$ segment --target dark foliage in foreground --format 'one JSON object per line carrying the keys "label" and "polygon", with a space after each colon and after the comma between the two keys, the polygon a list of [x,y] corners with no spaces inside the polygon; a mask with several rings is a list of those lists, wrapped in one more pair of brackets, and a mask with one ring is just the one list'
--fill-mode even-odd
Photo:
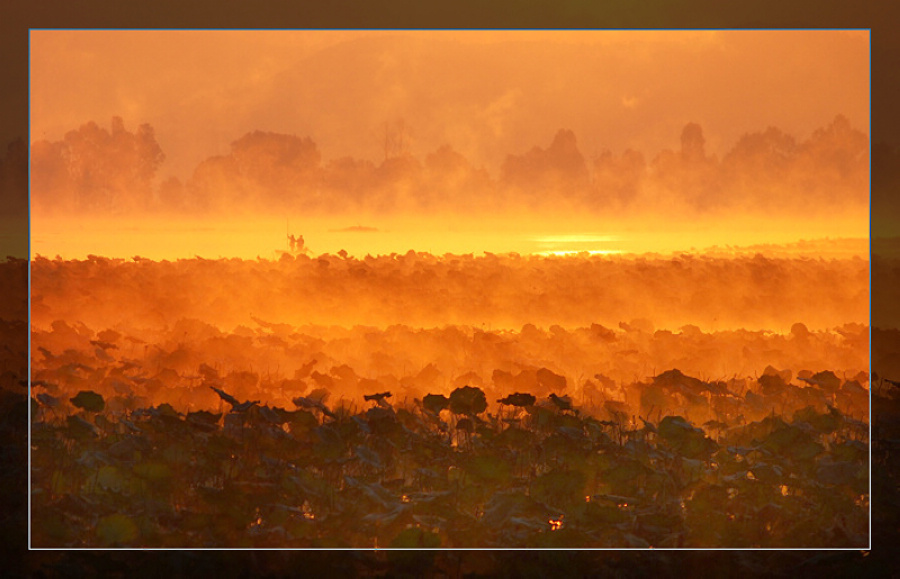
{"label": "dark foliage in foreground", "polygon": [[[701,572],[734,576],[768,576],[795,577],[802,573],[823,577],[864,576],[889,576],[893,563],[892,551],[887,548],[898,540],[894,516],[897,501],[898,475],[896,461],[889,460],[900,423],[897,388],[874,393],[876,437],[873,441],[874,504],[873,515],[873,551],[812,552],[806,551],[744,551],[740,552],[682,551],[659,551],[623,552],[599,551],[552,552],[452,551],[414,553],[404,552],[234,552],[96,552],[23,552],[27,511],[23,493],[9,493],[5,499],[6,563],[7,576],[101,576],[115,573],[136,576],[167,574],[175,576],[206,577],[213,573],[221,577],[259,576],[276,577],[293,575],[300,569],[335,577],[435,574],[439,576],[544,576],[561,573],[571,576],[599,576],[611,574],[627,577],[655,576],[672,577]],[[23,412],[27,412],[27,397],[7,392],[0,399],[3,414],[2,447],[11,467],[3,471],[9,489],[22,488],[26,485],[24,456],[15,460],[26,448]]]}
{"label": "dark foliage in foreground", "polygon": [[[762,576],[795,577],[805,575],[824,577],[868,576],[887,577],[895,566],[894,546],[900,541],[896,521],[900,483],[897,460],[893,460],[900,434],[900,391],[888,380],[873,376],[872,505],[872,551],[726,551],[568,551],[444,551],[419,553],[374,551],[340,552],[294,551],[264,552],[215,551],[211,552],[177,551],[158,552],[26,551],[27,497],[27,439],[29,404],[25,392],[26,366],[12,368],[0,397],[0,451],[4,457],[2,518],[4,575],[8,577],[103,576],[115,574],[137,577],[166,575],[190,577],[294,576],[300,571],[332,577],[428,575],[453,577],[472,576],[543,576],[564,574],[570,576],[674,577],[704,573],[714,576]],[[26,360],[25,341],[17,338],[28,334],[26,324],[12,324],[2,336],[15,360]],[[896,343],[900,332],[881,330],[885,337],[874,344]],[[876,350],[875,360],[886,360],[885,352]]]}
{"label": "dark foliage in foreground", "polygon": [[445,410],[433,403],[396,407],[380,396],[358,411],[345,405],[328,408],[322,399],[298,397],[295,410],[241,401],[220,390],[231,411],[179,413],[167,404],[117,413],[106,410],[101,395],[84,390],[72,398],[74,412],[63,417],[38,399],[32,400],[32,541],[35,546],[80,547],[574,547],[866,547],[868,527],[868,426],[830,406],[824,413],[808,407],[788,417],[772,415],[752,423],[694,425],[681,416],[664,416],[659,422],[603,419],[582,413],[560,396],[525,406],[505,406],[489,415],[483,391],[466,385],[451,392]]}

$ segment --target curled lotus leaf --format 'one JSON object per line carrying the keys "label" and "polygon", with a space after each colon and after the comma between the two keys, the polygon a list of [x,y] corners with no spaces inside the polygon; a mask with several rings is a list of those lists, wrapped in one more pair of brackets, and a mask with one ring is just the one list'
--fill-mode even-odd
{"label": "curled lotus leaf", "polygon": [[426,410],[434,414],[439,414],[441,410],[443,410],[449,407],[449,400],[446,396],[438,394],[428,394],[423,399],[423,405]]}
{"label": "curled lotus leaf", "polygon": [[70,399],[73,405],[86,411],[91,412],[100,412],[104,410],[105,406],[105,402],[102,395],[92,391],[85,391],[83,390]]}
{"label": "curled lotus leaf", "polygon": [[812,426],[816,430],[824,434],[829,434],[839,429],[842,425],[843,420],[840,414],[835,412],[819,413],[811,406],[808,406],[795,412],[793,416],[793,423],[805,422]]}
{"label": "curled lotus leaf", "polygon": [[472,416],[484,412],[487,408],[487,402],[484,392],[479,388],[468,386],[464,386],[454,390],[451,394],[449,400],[449,407],[452,413]]}
{"label": "curled lotus leaf", "polygon": [[658,434],[671,448],[689,458],[696,458],[707,455],[715,451],[718,446],[715,442],[705,436],[703,430],[692,426],[687,420],[680,416],[667,416],[658,424]]}
{"label": "curled lotus leaf", "polygon": [[527,393],[520,393],[516,392],[498,400],[498,403],[508,405],[519,407],[524,407],[533,406],[536,400],[535,396]]}

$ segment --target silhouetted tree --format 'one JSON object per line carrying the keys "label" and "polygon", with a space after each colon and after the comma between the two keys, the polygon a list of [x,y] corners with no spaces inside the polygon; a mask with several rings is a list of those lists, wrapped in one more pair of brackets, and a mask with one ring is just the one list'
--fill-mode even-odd
{"label": "silhouetted tree", "polygon": [[93,212],[140,210],[148,208],[152,202],[152,181],[165,156],[155,137],[153,128],[147,124],[141,124],[134,133],[127,131],[121,117],[113,117],[110,131],[105,130],[92,121],[65,135],[63,141],[54,143],[43,141],[35,142],[32,160],[33,196],[36,206],[44,208],[57,208]]}
{"label": "silhouetted tree", "polygon": [[502,179],[505,184],[521,191],[533,198],[548,195],[573,197],[585,190],[589,182],[586,161],[577,146],[576,138],[572,130],[560,129],[547,149],[535,147],[522,156],[508,155],[502,167]]}
{"label": "silhouetted tree", "polygon": [[702,129],[699,124],[692,122],[686,125],[682,131],[681,138],[681,157],[683,162],[688,163],[700,163],[706,160],[705,149],[705,139],[703,135]]}
{"label": "silhouetted tree", "polygon": [[868,146],[868,137],[860,131],[853,128],[846,117],[839,115],[828,126],[816,130],[811,137],[800,145],[795,166],[795,185],[821,202],[866,202],[868,195],[869,159]]}
{"label": "silhouetted tree", "polygon": [[425,160],[425,186],[419,199],[420,206],[429,207],[435,204],[442,207],[469,208],[476,206],[484,206],[488,201],[485,197],[485,192],[492,192],[492,183],[486,171],[474,168],[465,156],[445,144],[427,156]]}
{"label": "silhouetted tree", "polygon": [[681,147],[678,153],[668,150],[661,152],[652,163],[656,183],[662,191],[666,191],[677,204],[684,204],[702,210],[709,209],[727,202],[727,198],[718,186],[719,175],[717,158],[705,156],[705,140],[700,124],[690,122],[683,128],[681,136]]}
{"label": "silhouetted tree", "polygon": [[262,131],[254,131],[245,135],[231,144],[231,151],[229,155],[208,158],[197,167],[190,183],[191,187],[201,206],[229,210],[249,207],[260,208],[275,208],[309,206],[316,203],[316,194],[321,181],[321,155],[316,145],[310,138]]}
{"label": "silhouetted tree", "polygon": [[609,151],[605,151],[594,160],[592,189],[588,205],[599,209],[626,206],[638,197],[647,172],[647,164],[642,153],[629,149],[620,156],[616,157]]}

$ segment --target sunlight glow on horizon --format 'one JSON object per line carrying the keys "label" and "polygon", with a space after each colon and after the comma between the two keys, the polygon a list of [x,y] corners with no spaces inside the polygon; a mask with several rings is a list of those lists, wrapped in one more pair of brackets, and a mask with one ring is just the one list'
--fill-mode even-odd
{"label": "sunlight glow on horizon", "polygon": [[188,259],[197,256],[205,258],[276,259],[289,252],[288,235],[302,235],[308,256],[345,252],[358,259],[373,256],[425,252],[436,256],[474,254],[569,255],[587,252],[592,255],[621,255],[699,253],[710,250],[720,254],[754,251],[832,257],[857,255],[868,259],[868,233],[865,215],[848,214],[802,222],[789,217],[762,219],[744,215],[724,222],[718,217],[680,222],[667,221],[664,217],[614,220],[582,215],[573,217],[529,214],[486,216],[447,215],[292,217],[288,220],[267,216],[219,220],[153,217],[142,219],[32,217],[31,255],[83,260],[89,255],[129,259],[135,256],[156,260]]}

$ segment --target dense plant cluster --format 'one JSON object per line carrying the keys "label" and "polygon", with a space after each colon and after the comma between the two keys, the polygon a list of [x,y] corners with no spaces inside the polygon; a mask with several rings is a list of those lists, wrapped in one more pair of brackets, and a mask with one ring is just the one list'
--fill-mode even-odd
{"label": "dense plant cluster", "polygon": [[[774,370],[758,379],[769,401],[788,396],[795,403],[814,402],[788,415],[772,413],[754,422],[724,414],[699,426],[681,416],[660,411],[658,418],[631,415],[629,405],[611,400],[590,413],[565,395],[513,392],[490,406],[483,390],[469,385],[399,404],[389,391],[369,394],[362,405],[341,401],[328,405],[329,393],[323,387],[295,397],[287,408],[233,397],[208,369],[204,384],[220,402],[219,409],[178,412],[169,404],[134,408],[117,408],[96,392],[85,389],[68,398],[49,394],[50,383],[38,383],[32,405],[32,520],[35,546],[87,546],[500,547],[865,546],[868,526],[868,425],[823,402],[797,397]],[[691,395],[710,404],[735,397],[724,384],[706,383],[671,369],[640,389],[662,397]],[[857,382],[841,384],[831,372],[822,372],[807,380],[815,391],[866,396]]]}
{"label": "dense plant cluster", "polygon": [[[567,328],[600,324],[616,330],[620,321],[652,320],[635,327],[677,329],[690,324],[706,329],[774,330],[785,334],[798,321],[814,329],[834,328],[849,322],[868,323],[869,263],[864,259],[771,258],[760,255],[725,258],[702,255],[620,257],[592,256],[551,257],[507,255],[435,255],[413,252],[359,259],[338,255],[283,257],[280,261],[202,258],[155,262],[135,256],[131,261],[92,256],[87,260],[35,259],[32,265],[32,312],[36,324],[44,328],[55,320],[80,321],[95,329],[125,323],[144,328],[175,324],[180,318],[194,318],[229,331],[239,325],[252,325],[255,318],[271,323],[337,325],[440,327],[450,324],[518,329],[527,324],[548,328],[555,325]],[[121,315],[123,303],[129,303],[128,316]]]}
{"label": "dense plant cluster", "polygon": [[[803,294],[820,292],[835,303],[854,304],[864,288],[865,261],[694,257],[623,260],[407,255],[356,260],[345,256],[290,257],[277,262],[232,260],[128,261],[92,257],[86,261],[34,260],[32,275],[31,519],[33,546],[282,547],[835,547],[864,547],[868,539],[868,328],[836,305],[835,324],[810,328],[791,317]],[[716,313],[781,298],[768,312],[782,330],[707,329]],[[665,299],[705,312],[697,324],[673,325],[659,310],[640,308]],[[714,272],[749,287],[718,294]],[[685,300],[684,289],[696,287],[701,294]]]}
{"label": "dense plant cluster", "polygon": [[[850,574],[889,576],[895,564],[890,546],[896,544],[897,532],[895,521],[898,481],[897,461],[893,459],[900,436],[900,393],[893,372],[884,377],[873,375],[872,501],[873,551],[844,551],[823,553],[819,551],[665,551],[617,552],[601,551],[549,552],[545,551],[343,552],[256,552],[220,551],[201,553],[190,551],[151,552],[31,551],[24,557],[26,522],[30,516],[23,491],[4,494],[4,548],[9,576],[134,574],[138,576],[147,569],[182,576],[204,576],[239,577],[248,572],[263,576],[295,575],[298,570],[337,577],[436,574],[451,576],[474,575],[544,575],[555,573],[582,575],[606,573],[629,577],[655,575],[665,577],[704,573],[794,577],[799,573],[813,573],[825,576],[846,576]],[[27,367],[11,367],[13,383],[3,385],[0,395],[2,450],[7,466],[2,472],[6,489],[26,488],[26,466],[27,432],[22,416],[28,413],[28,399],[23,394]],[[37,508],[57,500],[62,503],[87,499],[79,520],[66,511],[39,510],[40,518],[32,518],[35,536],[57,544],[82,538],[97,543],[98,537],[83,525],[91,519],[97,502],[110,501],[110,495],[96,494],[52,498],[36,490]],[[18,323],[6,323],[1,335],[5,349],[18,354],[16,360],[25,362],[26,354]],[[900,339],[900,331],[881,329],[876,343],[875,360],[886,359]],[[134,514],[152,503],[139,495],[120,512],[139,528],[144,522]],[[117,519],[127,532],[131,525],[122,517],[108,519],[104,528],[115,532]],[[43,532],[42,524],[58,519],[65,522],[57,527],[58,536]],[[90,438],[78,447],[112,445],[113,439]],[[65,427],[58,424],[58,440],[66,445]],[[561,532],[565,526],[554,532],[548,520],[544,535]],[[186,425],[189,419],[183,412],[177,423]],[[108,508],[98,519],[111,516]],[[99,413],[85,413],[87,420]],[[147,542],[143,535],[133,540]],[[108,399],[103,412],[109,412]]]}
{"label": "dense plant cluster", "polygon": [[[676,333],[625,323],[615,330],[595,324],[587,328],[552,327],[547,331],[528,324],[519,332],[456,326],[427,329],[396,325],[383,329],[362,326],[353,328],[296,327],[256,320],[254,329],[243,325],[228,333],[197,319],[184,319],[164,328],[138,329],[121,324],[98,332],[81,323],[52,322],[47,330],[33,329],[32,378],[43,391],[64,400],[79,390],[96,390],[117,410],[168,403],[180,411],[216,409],[220,402],[209,386],[226,390],[239,397],[287,407],[295,396],[323,389],[349,402],[362,403],[362,395],[391,390],[400,402],[469,385],[485,389],[493,412],[495,400],[520,390],[544,398],[552,393],[571,396],[579,406],[593,412],[610,402],[626,404],[628,414],[654,415],[673,410],[695,422],[740,416],[752,421],[771,413],[789,414],[810,404],[821,410],[829,402],[855,418],[866,419],[868,410],[866,383],[868,327],[849,324],[828,332],[810,332],[800,324],[787,336],[765,332],[734,331],[706,333],[689,326]],[[679,381],[680,372],[703,378]],[[679,367],[679,374],[660,373],[665,368]]]}

